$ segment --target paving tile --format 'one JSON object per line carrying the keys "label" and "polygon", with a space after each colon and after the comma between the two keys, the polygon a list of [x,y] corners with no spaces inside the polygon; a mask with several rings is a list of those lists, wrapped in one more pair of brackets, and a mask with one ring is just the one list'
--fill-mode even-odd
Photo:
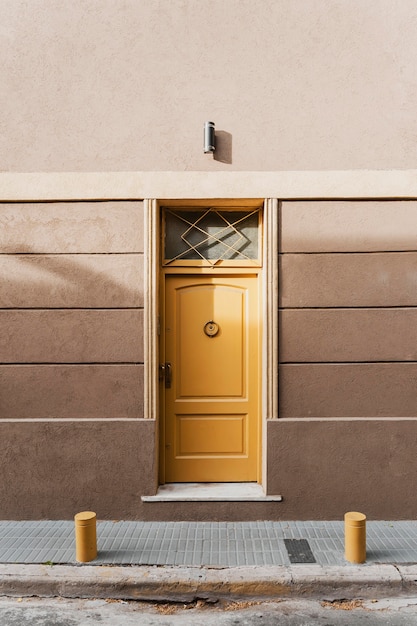
{"label": "paving tile", "polygon": [[[228,566],[241,565],[289,565],[289,560],[283,542],[283,538],[306,539],[309,543],[318,564],[339,565],[347,564],[344,558],[344,525],[343,521],[272,522],[268,521],[252,522],[125,522],[99,521],[97,525],[99,555],[95,563],[198,565]],[[75,562],[74,522],[66,521],[48,521],[0,522],[0,562],[47,562],[64,563]],[[372,521],[367,523],[367,563],[386,562],[410,563],[417,562],[417,522],[376,522]]]}

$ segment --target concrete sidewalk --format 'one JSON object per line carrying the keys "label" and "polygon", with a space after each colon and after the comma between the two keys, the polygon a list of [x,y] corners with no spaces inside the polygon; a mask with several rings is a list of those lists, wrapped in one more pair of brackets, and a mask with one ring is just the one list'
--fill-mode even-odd
{"label": "concrete sidewalk", "polygon": [[318,522],[118,522],[102,521],[97,524],[98,558],[87,566],[75,562],[74,522],[70,521],[7,521],[0,524],[0,594],[137,599],[167,601],[189,601],[199,598],[271,598],[304,595],[332,598],[359,597],[384,597],[403,593],[417,595],[417,521],[383,522],[367,522],[367,563],[361,566],[348,564],[344,558],[344,525],[342,521]]}

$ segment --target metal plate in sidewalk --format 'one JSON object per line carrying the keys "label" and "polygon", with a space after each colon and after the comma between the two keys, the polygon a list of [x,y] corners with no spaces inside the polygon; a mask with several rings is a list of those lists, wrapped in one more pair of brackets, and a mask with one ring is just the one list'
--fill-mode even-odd
{"label": "metal plate in sidewalk", "polygon": [[284,541],[288,554],[291,563],[316,563],[315,559],[308,542],[306,539],[284,539]]}

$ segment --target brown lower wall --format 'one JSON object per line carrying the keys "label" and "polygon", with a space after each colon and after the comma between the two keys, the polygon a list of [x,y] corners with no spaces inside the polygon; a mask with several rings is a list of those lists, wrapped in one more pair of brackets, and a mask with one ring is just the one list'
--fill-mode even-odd
{"label": "brown lower wall", "polygon": [[268,422],[268,492],[282,494],[284,499],[279,508],[280,519],[342,519],[345,511],[356,510],[364,512],[370,519],[414,519],[417,515],[417,501],[415,495],[415,486],[417,479],[417,468],[415,460],[417,441],[417,420],[295,421],[276,420]]}
{"label": "brown lower wall", "polygon": [[411,519],[417,516],[415,451],[417,444],[417,420],[296,421],[278,420],[268,422],[268,493],[283,495],[283,502],[259,503],[141,503],[141,494],[154,494],[157,486],[155,423],[152,419],[132,421],[66,422],[0,422],[0,519],[71,519],[78,510],[91,509],[96,511],[99,519],[188,520],[239,520],[342,519],[345,511],[361,510],[371,519]]}
{"label": "brown lower wall", "polygon": [[268,450],[267,468],[268,478],[268,494],[283,495],[283,502],[259,503],[181,503],[145,504],[143,510],[144,519],[173,520],[279,520],[342,519],[347,510],[362,510],[371,519],[414,519],[417,514],[417,502],[415,496],[415,486],[417,479],[415,452],[417,444],[417,420],[370,420],[316,421],[302,420],[298,421],[276,420],[269,421],[267,426]]}
{"label": "brown lower wall", "polygon": [[141,494],[154,492],[156,483],[154,448],[155,434],[155,422],[151,420],[91,422],[0,422],[0,519],[72,519],[74,514],[82,510],[95,510],[99,519],[139,519],[141,515]]}

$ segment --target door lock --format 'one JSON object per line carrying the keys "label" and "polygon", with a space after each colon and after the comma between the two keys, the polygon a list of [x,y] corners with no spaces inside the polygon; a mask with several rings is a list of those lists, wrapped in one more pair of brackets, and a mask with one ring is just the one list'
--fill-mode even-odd
{"label": "door lock", "polygon": [[172,380],[172,368],[171,363],[167,362],[159,365],[159,380],[161,381],[165,380],[165,388],[169,389],[171,388]]}

